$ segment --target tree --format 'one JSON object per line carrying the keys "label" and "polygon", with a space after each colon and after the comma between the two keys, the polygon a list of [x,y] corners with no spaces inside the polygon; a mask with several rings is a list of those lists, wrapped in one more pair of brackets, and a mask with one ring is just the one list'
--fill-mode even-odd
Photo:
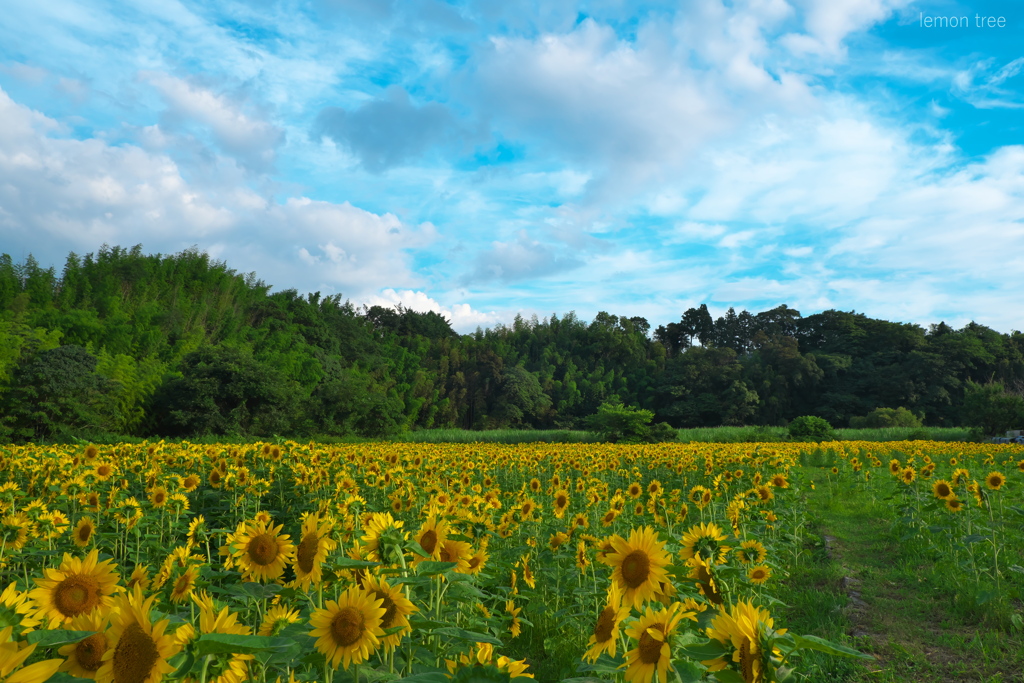
{"label": "tree", "polygon": [[1002,383],[994,382],[983,384],[968,382],[966,388],[963,413],[965,421],[980,436],[992,436],[1008,430],[1024,428],[1024,397],[1006,392]]}
{"label": "tree", "polygon": [[794,439],[818,441],[835,440],[836,436],[831,424],[826,420],[817,416],[806,415],[798,417],[791,421],[788,427],[789,436]]}
{"label": "tree", "polygon": [[98,360],[84,348],[74,345],[65,345],[41,352],[28,362],[14,371],[12,381],[13,389],[3,397],[1,413],[5,424],[15,438],[32,440],[45,439],[77,433],[104,431],[110,428],[115,419],[115,407],[112,400],[116,387],[115,383],[94,373]]}
{"label": "tree", "polygon": [[649,432],[648,425],[654,416],[654,412],[624,405],[615,396],[612,400],[602,403],[595,414],[584,420],[587,427],[598,434],[603,441],[614,443],[621,441],[628,442],[636,442],[643,441]]}

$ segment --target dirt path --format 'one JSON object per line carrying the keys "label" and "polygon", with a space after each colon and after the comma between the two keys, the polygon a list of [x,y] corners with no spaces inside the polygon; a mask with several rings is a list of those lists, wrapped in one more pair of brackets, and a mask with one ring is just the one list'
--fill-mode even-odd
{"label": "dirt path", "polygon": [[909,554],[887,531],[888,524],[880,518],[884,511],[859,501],[847,499],[829,499],[827,491],[818,491],[810,503],[815,513],[820,516],[826,548],[831,558],[841,569],[841,586],[847,597],[845,612],[849,625],[848,632],[856,647],[875,656],[877,661],[868,663],[860,679],[867,681],[900,681],[986,683],[1024,681],[1020,638],[976,624],[972,626],[964,616],[955,612],[948,591],[928,578],[926,560]]}

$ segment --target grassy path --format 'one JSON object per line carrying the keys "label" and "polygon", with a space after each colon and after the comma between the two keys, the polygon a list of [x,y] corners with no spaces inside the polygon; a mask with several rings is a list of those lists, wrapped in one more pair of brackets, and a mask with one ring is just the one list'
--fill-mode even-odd
{"label": "grassy path", "polygon": [[818,662],[822,669],[808,680],[903,682],[907,681],[993,683],[1024,681],[1024,638],[990,622],[984,611],[963,607],[965,601],[956,595],[948,576],[942,576],[927,559],[913,553],[888,532],[892,511],[883,504],[849,495],[831,495],[826,485],[809,492],[808,502],[813,517],[808,555],[787,582],[786,616],[808,632],[836,638],[876,657],[874,663]]}

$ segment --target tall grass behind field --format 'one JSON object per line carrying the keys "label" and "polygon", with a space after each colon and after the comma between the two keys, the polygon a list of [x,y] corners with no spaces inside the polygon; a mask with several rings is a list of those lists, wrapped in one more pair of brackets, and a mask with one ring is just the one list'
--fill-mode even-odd
{"label": "tall grass behind field", "polygon": [[506,429],[476,431],[459,429],[434,429],[407,432],[391,437],[391,441],[403,443],[495,443],[510,444],[533,443],[596,443],[601,440],[595,433],[579,430],[528,430]]}
{"label": "tall grass behind field", "polygon": [[[787,427],[774,426],[721,426],[679,430],[679,440],[683,442],[749,443],[785,441],[789,440]],[[915,440],[948,441],[969,440],[970,434],[967,428],[924,427],[920,428],[835,429],[838,440],[849,441],[894,441]]]}

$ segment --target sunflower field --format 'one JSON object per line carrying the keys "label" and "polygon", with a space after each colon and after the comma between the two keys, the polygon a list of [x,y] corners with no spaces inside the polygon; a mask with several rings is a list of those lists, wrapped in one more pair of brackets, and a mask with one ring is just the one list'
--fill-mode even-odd
{"label": "sunflower field", "polygon": [[244,446],[153,443],[111,446],[13,446],[0,449],[0,561],[5,589],[0,597],[0,682],[94,680],[115,683],[285,681],[448,683],[533,678],[544,681],[743,682],[800,680],[803,652],[863,658],[857,651],[811,635],[794,634],[773,618],[776,588],[803,554],[807,518],[801,486],[827,486],[891,498],[909,535],[926,536],[952,561],[970,567],[976,581],[1004,595],[1021,585],[1021,500],[1024,454],[1020,448],[928,443],[840,443],[828,447],[836,465],[822,470],[799,467],[809,444],[664,444],[641,446],[578,444],[364,444],[337,446],[288,442]]}

